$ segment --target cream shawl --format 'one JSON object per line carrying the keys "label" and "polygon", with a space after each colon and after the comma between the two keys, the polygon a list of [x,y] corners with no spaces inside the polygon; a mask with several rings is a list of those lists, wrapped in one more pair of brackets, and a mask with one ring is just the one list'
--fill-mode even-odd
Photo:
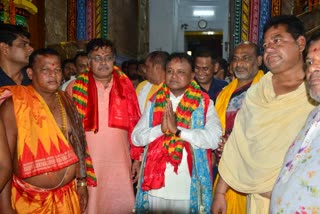
{"label": "cream shawl", "polygon": [[[161,88],[163,83],[158,84],[160,85],[153,84],[148,92],[143,92],[144,88],[148,82],[149,81],[145,80],[138,85],[136,89],[136,93],[138,97],[141,113],[143,113],[143,111],[151,97]],[[145,100],[141,101],[143,100],[140,101],[140,96],[142,96],[142,93],[147,93],[146,98]],[[143,103],[143,108],[141,108],[140,103],[142,101]]]}
{"label": "cream shawl", "polygon": [[276,96],[273,89],[272,82],[272,73],[268,72],[258,83],[250,87],[243,102],[243,104],[236,117],[233,130],[224,148],[223,154],[219,166],[219,172],[222,178],[233,188],[238,191],[246,193],[261,193],[271,191],[282,165],[283,160],[285,153],[297,134],[304,124],[308,114],[314,107],[308,100],[305,84],[303,83],[294,91],[284,95]]}

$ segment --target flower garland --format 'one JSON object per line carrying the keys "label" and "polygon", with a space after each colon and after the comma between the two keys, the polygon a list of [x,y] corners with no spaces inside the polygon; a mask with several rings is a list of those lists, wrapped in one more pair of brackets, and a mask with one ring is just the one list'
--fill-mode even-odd
{"label": "flower garland", "polygon": [[[196,82],[197,81],[192,80],[192,81],[187,88],[184,95],[180,101],[176,110],[176,117],[177,125],[184,128],[188,128],[190,123],[192,114],[195,109],[199,106],[202,97],[202,93],[200,87]],[[182,157],[182,153],[185,143],[180,137],[176,137],[174,133],[166,132],[164,138],[165,136],[163,145],[166,149],[168,153],[168,162],[174,166],[174,171],[177,172],[178,166],[180,164]],[[153,116],[153,126],[161,124],[162,119],[165,108],[166,102],[170,97],[169,89],[165,83],[163,86],[157,93],[155,99],[154,111]]]}
{"label": "flower garland", "polygon": [[[88,102],[88,90],[89,74],[89,70],[86,70],[86,71],[79,75],[73,86],[73,98],[76,106],[79,112],[81,118],[84,118],[85,115]],[[113,69],[116,72],[120,79],[127,76],[116,66],[114,66]]]}
{"label": "flower garland", "polygon": [[77,79],[79,80],[77,81],[75,81],[75,83],[73,87],[73,99],[76,106],[80,115],[81,119],[83,119],[85,115],[85,110],[87,105],[88,99],[88,89],[89,75],[88,77],[89,70],[86,70],[86,71],[79,75]]}

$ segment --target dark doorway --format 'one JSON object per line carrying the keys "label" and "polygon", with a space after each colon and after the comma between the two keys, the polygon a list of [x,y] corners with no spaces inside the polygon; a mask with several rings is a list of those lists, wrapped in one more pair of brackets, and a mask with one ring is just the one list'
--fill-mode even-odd
{"label": "dark doorway", "polygon": [[197,48],[201,47],[205,47],[211,49],[214,53],[216,57],[222,57],[223,53],[222,45],[223,39],[223,34],[222,32],[204,31],[188,31],[184,33],[185,37],[185,50],[190,54],[192,54]]}

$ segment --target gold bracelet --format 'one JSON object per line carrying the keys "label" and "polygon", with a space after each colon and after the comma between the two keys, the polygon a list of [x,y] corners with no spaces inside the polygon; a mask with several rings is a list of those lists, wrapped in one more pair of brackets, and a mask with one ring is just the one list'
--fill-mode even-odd
{"label": "gold bracelet", "polygon": [[87,181],[77,181],[77,187],[83,187],[87,186]]}

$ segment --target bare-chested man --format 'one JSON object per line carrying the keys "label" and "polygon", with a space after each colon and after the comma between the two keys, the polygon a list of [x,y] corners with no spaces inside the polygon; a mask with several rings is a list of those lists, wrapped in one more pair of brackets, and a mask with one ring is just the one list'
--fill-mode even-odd
{"label": "bare-chested man", "polygon": [[3,102],[0,108],[0,119],[3,123],[13,162],[13,175],[1,194],[0,213],[81,213],[85,209],[88,197],[86,185],[85,150],[85,141],[84,132],[71,100],[64,92],[58,91],[62,77],[61,61],[58,53],[51,49],[39,49],[31,54],[27,71],[29,78],[33,80],[31,86],[7,86],[0,88],[0,97]]}

